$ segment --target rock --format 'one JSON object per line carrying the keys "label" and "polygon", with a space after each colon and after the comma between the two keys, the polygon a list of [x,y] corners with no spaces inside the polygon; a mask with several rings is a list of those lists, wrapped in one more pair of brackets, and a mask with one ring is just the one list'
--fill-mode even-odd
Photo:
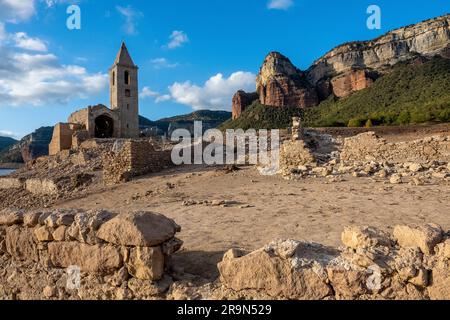
{"label": "rock", "polygon": [[113,274],[113,275],[105,277],[105,281],[109,284],[115,287],[119,287],[122,286],[123,283],[128,280],[129,276],[129,275],[128,271],[126,267],[122,267],[122,268]]}
{"label": "rock", "polygon": [[419,268],[417,275],[409,280],[409,283],[411,283],[418,287],[424,288],[427,287],[429,282],[428,277],[428,272],[425,270],[421,268],[420,270]]}
{"label": "rock", "polygon": [[233,96],[232,101],[232,119],[237,119],[247,107],[251,105],[254,101],[258,100],[259,96],[256,92],[252,93],[247,93],[241,90],[240,90]]}
{"label": "rock", "polygon": [[408,167],[411,172],[415,172],[416,173],[422,171],[423,169],[422,165],[418,163],[410,163]]}
{"label": "rock", "polygon": [[43,294],[45,298],[49,298],[48,299],[56,296],[57,292],[56,287],[52,286],[46,286],[43,290]]}
{"label": "rock", "polygon": [[101,273],[106,273],[120,269],[123,266],[122,257],[120,250],[112,246],[104,245],[91,245],[75,242],[52,242],[48,244],[48,250],[50,261],[55,267],[64,268],[74,265],[80,267],[81,270],[86,272]]}
{"label": "rock", "polygon": [[362,90],[371,86],[374,82],[374,76],[369,72],[365,70],[351,70],[343,74],[335,77],[334,77],[331,82],[332,89],[335,96],[341,98],[346,97],[357,91]]}
{"label": "rock", "polygon": [[76,214],[73,222],[67,231],[67,234],[72,238],[84,243],[93,244],[97,244],[101,242],[101,239],[97,238],[96,232],[101,225],[115,216],[116,215],[112,213],[104,210],[95,211],[81,212]]}
{"label": "rock", "polygon": [[448,239],[442,243],[438,244],[435,248],[436,254],[440,256],[445,259],[450,259],[450,239]]}
{"label": "rock", "polygon": [[48,227],[46,226],[40,226],[42,227],[37,227],[34,231],[35,236],[38,241],[41,242],[46,242],[53,241],[53,238],[52,233]]}
{"label": "rock", "polygon": [[10,210],[6,209],[8,210],[2,210],[0,213],[0,226],[9,226],[17,224],[21,224],[23,221],[23,212],[19,210]]}
{"label": "rock", "polygon": [[160,281],[154,282],[133,278],[128,281],[128,286],[133,293],[137,296],[144,298],[142,299],[147,299],[158,296],[167,291],[170,287],[173,282],[171,278],[165,275]]}
{"label": "rock", "polygon": [[434,254],[434,248],[438,243],[442,241],[443,236],[443,232],[440,226],[432,224],[426,224],[428,225],[414,227],[406,226],[395,226],[393,235],[400,246],[405,247],[419,247],[423,253],[428,254]]}
{"label": "rock", "polygon": [[52,233],[52,236],[55,241],[64,241],[66,237],[66,233],[68,228],[67,226],[61,225]]}
{"label": "rock", "polygon": [[[332,78],[336,75],[344,74],[355,69],[356,65],[359,69],[384,72],[386,67],[394,65],[399,61],[411,59],[417,53],[424,56],[430,55],[434,55],[439,52],[443,55],[447,55],[449,41],[450,37],[448,33],[448,14],[440,17],[397,29],[373,40],[356,43],[349,43],[343,44],[333,49],[315,62],[308,70],[308,78],[312,84],[316,85],[322,79]],[[415,61],[420,64],[420,59]]]}
{"label": "rock", "polygon": [[157,246],[170,239],[173,238],[179,227],[173,220],[169,219],[162,215],[150,212],[135,212],[133,213],[122,213],[101,226],[97,233],[97,237],[111,243],[119,245],[127,246],[148,247]]}
{"label": "rock", "polygon": [[160,247],[138,247],[130,250],[130,256],[128,261],[126,265],[128,272],[135,277],[142,280],[152,280],[152,281],[161,279],[164,269],[164,256]]}
{"label": "rock", "polygon": [[41,214],[40,212],[31,212],[29,213],[25,213],[23,216],[23,222],[25,226],[30,227],[35,227],[39,222],[39,218]]}
{"label": "rock", "polygon": [[20,260],[37,262],[39,259],[35,238],[32,229],[26,228],[21,228],[17,226],[11,226],[6,229],[6,234],[5,239],[7,252],[12,256]]}
{"label": "rock", "polygon": [[424,181],[420,178],[418,177],[414,177],[412,180],[412,184],[416,186],[420,186],[424,185]]}
{"label": "rock", "polygon": [[341,236],[342,243],[346,246],[353,249],[363,249],[378,246],[383,246],[390,247],[394,244],[390,237],[387,233],[372,227],[362,227],[352,226],[350,227],[345,227],[345,228]]}
{"label": "rock", "polygon": [[295,268],[295,263],[288,259],[283,259],[266,251],[261,249],[244,256],[236,258],[232,258],[235,252],[225,254],[224,258],[218,265],[221,282],[227,287],[236,291],[247,290],[254,290],[261,291],[273,297],[292,299],[321,299],[331,294],[331,288],[325,283],[325,279],[311,266],[307,266]]}
{"label": "rock", "polygon": [[359,296],[368,292],[368,290],[366,287],[366,283],[369,275],[366,271],[362,269],[356,270],[347,270],[344,268],[335,267],[327,268],[327,273],[329,281],[331,282],[336,295],[336,298],[341,299],[353,299]]}
{"label": "rock", "polygon": [[169,256],[180,250],[183,244],[183,241],[175,237],[167,241],[162,244],[162,251],[165,256]]}
{"label": "rock", "polygon": [[437,265],[436,264],[432,271],[431,285],[427,288],[431,299],[436,300],[450,300],[450,260],[440,260]]}
{"label": "rock", "polygon": [[256,84],[260,102],[261,104],[279,107],[293,107],[306,108],[318,105],[318,96],[314,87],[307,80],[305,74],[292,65],[289,59],[277,52],[271,52],[265,59],[263,64],[257,77]]}
{"label": "rock", "polygon": [[390,181],[391,184],[399,184],[403,183],[403,180],[401,175],[399,174],[395,174],[391,176]]}

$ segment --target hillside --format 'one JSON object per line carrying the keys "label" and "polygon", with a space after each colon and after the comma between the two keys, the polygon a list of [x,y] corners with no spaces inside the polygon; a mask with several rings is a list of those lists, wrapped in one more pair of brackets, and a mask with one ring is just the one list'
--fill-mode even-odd
{"label": "hillside", "polygon": [[354,93],[349,97],[340,99],[334,96],[329,97],[318,106],[302,110],[295,108],[264,106],[257,102],[246,108],[238,119],[224,123],[220,128],[241,128],[246,129],[251,128],[285,128],[290,125],[292,116],[302,116],[305,126],[318,127],[345,126],[386,125],[432,122],[450,122],[450,60],[439,57],[435,57],[423,63],[416,59],[413,63],[399,63],[387,74],[375,81],[371,87]]}
{"label": "hillside", "polygon": [[436,57],[424,63],[412,64],[398,63],[390,73],[378,79],[371,87],[355,93],[348,98],[338,99],[331,97],[324,101],[317,107],[308,109],[305,114],[305,124],[311,126],[364,126],[369,119],[372,125],[384,125],[418,123],[433,121],[442,122],[450,121],[450,60]]}
{"label": "hillside", "polygon": [[1,151],[0,152],[0,163],[20,163],[34,159],[40,156],[48,154],[48,145],[52,137],[53,131],[53,127],[41,127],[32,133],[26,136],[20,140]]}
{"label": "hillside", "polygon": [[243,111],[240,117],[234,120],[229,120],[223,123],[219,128],[220,130],[233,129],[242,129],[246,130],[251,128],[256,129],[269,129],[286,128],[290,126],[292,122],[292,117],[303,117],[304,113],[302,109],[295,107],[288,107],[278,108],[271,106],[262,105],[259,101],[255,101]]}
{"label": "hillside", "polygon": [[4,137],[0,136],[0,152],[5,149],[14,144],[18,142],[18,141],[12,138],[8,137]]}

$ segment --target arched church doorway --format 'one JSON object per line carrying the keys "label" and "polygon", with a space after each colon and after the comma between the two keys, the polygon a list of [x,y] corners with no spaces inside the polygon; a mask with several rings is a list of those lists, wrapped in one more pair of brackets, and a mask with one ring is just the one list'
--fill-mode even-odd
{"label": "arched church doorway", "polygon": [[106,115],[101,115],[95,119],[95,137],[98,138],[111,138],[113,137],[114,127],[114,123],[113,119]]}

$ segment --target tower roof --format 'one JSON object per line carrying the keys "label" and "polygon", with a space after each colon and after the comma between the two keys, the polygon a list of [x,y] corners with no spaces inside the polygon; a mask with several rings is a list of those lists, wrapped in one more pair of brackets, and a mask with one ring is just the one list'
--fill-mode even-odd
{"label": "tower roof", "polygon": [[114,64],[116,65],[118,64],[131,67],[136,67],[132,59],[124,42],[123,41],[120,49],[116,57]]}

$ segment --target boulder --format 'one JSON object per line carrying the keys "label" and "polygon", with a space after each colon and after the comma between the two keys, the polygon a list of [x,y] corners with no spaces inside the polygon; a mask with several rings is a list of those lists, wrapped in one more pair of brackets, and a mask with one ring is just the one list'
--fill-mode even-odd
{"label": "boulder", "polygon": [[32,229],[26,228],[21,228],[18,226],[11,226],[6,229],[6,234],[5,239],[7,252],[12,256],[20,260],[33,261],[37,262],[39,259],[35,238]]}
{"label": "boulder", "polygon": [[450,259],[450,239],[448,239],[442,243],[438,244],[435,248],[436,254],[443,258],[444,259]]}
{"label": "boulder", "polygon": [[138,247],[130,250],[130,254],[128,262],[126,264],[129,273],[138,279],[145,280],[151,280],[153,281],[161,279],[164,271],[164,256],[160,247]]}
{"label": "boulder", "polygon": [[398,243],[402,247],[419,247],[423,253],[428,254],[433,254],[435,246],[442,241],[443,237],[443,231],[441,227],[437,225],[433,224],[427,224],[427,225],[411,227],[409,226],[396,226],[393,233],[394,237]]}
{"label": "boulder", "polygon": [[450,300],[450,262],[447,258],[447,260],[440,260],[435,266],[432,271],[431,285],[427,289],[431,299],[436,300]]}
{"label": "boulder", "polygon": [[41,227],[37,227],[34,231],[34,234],[36,238],[39,242],[46,242],[53,241],[52,231],[46,226],[39,226]]}
{"label": "boulder", "polygon": [[123,213],[118,215],[101,226],[97,233],[97,237],[107,242],[124,246],[151,247],[159,245],[168,240],[174,237],[175,233],[180,230],[180,227],[172,220],[160,214],[149,212],[136,212],[132,213]]}
{"label": "boulder", "polygon": [[357,249],[363,249],[378,246],[383,246],[390,247],[394,244],[388,233],[382,231],[372,227],[365,226],[363,227],[351,226],[345,228],[341,236],[342,243],[348,248]]}
{"label": "boulder", "polygon": [[[279,298],[310,300],[323,299],[332,293],[331,288],[326,282],[326,274],[323,267],[334,255],[327,251],[324,247],[310,243],[298,242],[286,240],[286,244],[281,241],[273,242],[264,248],[245,255],[240,250],[229,250],[218,265],[221,281],[226,287],[236,291],[253,290]],[[318,260],[311,260],[314,256]],[[281,252],[281,256],[276,254]]]}
{"label": "boulder", "polygon": [[55,267],[66,268],[73,265],[80,267],[81,270],[86,272],[101,273],[105,273],[117,270],[121,268],[123,264],[122,256],[118,248],[106,245],[91,245],[75,242],[52,242],[48,244],[48,250],[50,261]]}
{"label": "boulder", "polygon": [[96,237],[96,233],[100,226],[107,221],[113,218],[116,214],[103,210],[91,210],[93,211],[81,212],[77,213],[74,218],[74,222],[70,226],[67,231],[67,233],[71,238],[83,243],[93,244],[97,244],[103,241]]}

